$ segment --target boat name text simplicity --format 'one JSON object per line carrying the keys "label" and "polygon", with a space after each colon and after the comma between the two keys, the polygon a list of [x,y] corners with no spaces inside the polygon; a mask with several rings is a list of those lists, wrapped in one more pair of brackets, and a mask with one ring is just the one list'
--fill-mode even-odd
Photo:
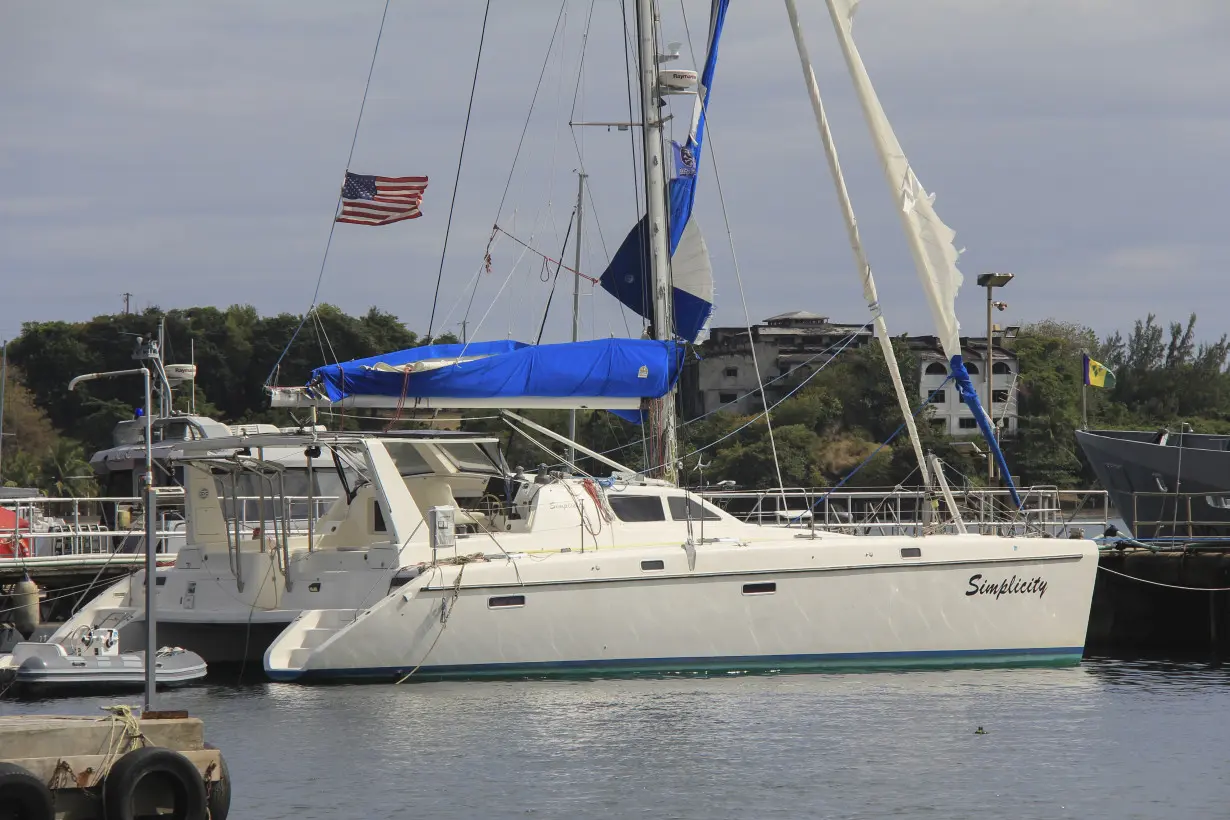
{"label": "boat name text simplicity", "polygon": [[998,583],[985,581],[982,574],[975,574],[968,579],[970,588],[965,594],[966,596],[985,595],[993,596],[997,601],[1003,594],[1036,594],[1041,600],[1047,589],[1047,581],[1039,576],[1031,579],[1019,578],[1015,575]]}

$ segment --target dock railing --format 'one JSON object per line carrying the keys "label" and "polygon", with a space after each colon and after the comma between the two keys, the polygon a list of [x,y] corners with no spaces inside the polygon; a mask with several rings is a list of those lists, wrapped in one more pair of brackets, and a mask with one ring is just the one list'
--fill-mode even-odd
{"label": "dock railing", "polygon": [[1133,529],[1142,541],[1198,541],[1202,539],[1223,542],[1228,540],[1225,534],[1230,528],[1230,495],[1206,492],[1163,492],[1131,492]]}
{"label": "dock railing", "polygon": [[[747,491],[701,490],[698,494],[738,518],[751,523],[857,534],[889,535],[955,531],[949,511],[941,497],[911,488],[876,488],[830,491],[825,488],[790,488]],[[954,497],[968,531],[1009,535],[1044,534],[1054,537],[1077,537],[1086,533],[1099,535],[1110,519],[1109,495],[1103,490],[1062,490],[1053,486],[1021,488],[1022,509],[1013,508],[1009,490],[994,488],[953,489]]]}

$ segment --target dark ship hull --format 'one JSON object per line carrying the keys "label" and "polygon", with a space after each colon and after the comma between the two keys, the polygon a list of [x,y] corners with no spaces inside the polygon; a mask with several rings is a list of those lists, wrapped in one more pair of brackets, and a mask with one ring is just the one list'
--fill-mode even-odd
{"label": "dark ship hull", "polygon": [[1133,535],[1139,539],[1168,538],[1230,538],[1230,436],[1189,433],[1090,430],[1076,432],[1077,440],[1115,507]]}

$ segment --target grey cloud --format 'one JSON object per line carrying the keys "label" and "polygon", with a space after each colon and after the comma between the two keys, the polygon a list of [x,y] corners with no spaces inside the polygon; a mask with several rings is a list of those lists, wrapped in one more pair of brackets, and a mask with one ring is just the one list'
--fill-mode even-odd
{"label": "grey cloud", "polygon": [[[378,3],[10,4],[0,27],[0,166],[6,182],[0,193],[0,336],[15,334],[22,320],[83,317],[118,307],[121,290],[162,306],[247,301],[267,311],[304,309],[315,281],[382,6]],[[967,252],[961,263],[968,279],[984,268],[1015,270],[1007,322],[1054,316],[1112,330],[1151,310],[1175,318],[1206,304],[1230,257],[1222,221],[1230,115],[1221,87],[1229,69],[1230,9],[1220,2],[1189,0],[1162,8],[1146,0],[1048,0],[994,4],[979,0],[864,0],[855,25],[860,48],[905,148]],[[866,316],[780,3],[737,2],[732,10],[712,105],[712,135],[753,320],[801,306],[850,322]],[[338,226],[321,297],[355,311],[377,303],[422,330],[430,308],[482,8],[480,3],[407,3],[393,1],[352,166],[363,172],[431,174],[424,219],[383,230]],[[445,274],[441,313],[467,293],[482,257],[559,4],[544,1],[494,5]],[[894,213],[820,3],[807,3],[804,21],[891,328],[919,332],[929,329]],[[559,253],[580,166],[567,128],[586,3],[571,2],[562,56],[552,60],[500,222],[550,255]],[[635,217],[627,134],[580,131],[599,223],[587,214],[586,271],[601,271],[602,239],[612,252]],[[547,292],[541,262],[500,238],[492,275],[480,274],[470,329],[501,291],[482,333],[534,333]],[[580,115],[595,120],[627,117],[617,6],[596,3]],[[739,324],[743,316],[709,162],[703,164],[699,211],[718,268],[719,324]],[[624,318],[611,299],[586,295],[586,332],[624,332]],[[980,325],[980,294],[967,285],[961,307],[968,326]],[[706,2],[687,1],[693,37],[703,37]],[[677,4],[665,3],[664,34],[683,40]],[[1230,330],[1230,320],[1211,313],[1201,320],[1206,334]],[[547,335],[566,333],[562,308]]]}

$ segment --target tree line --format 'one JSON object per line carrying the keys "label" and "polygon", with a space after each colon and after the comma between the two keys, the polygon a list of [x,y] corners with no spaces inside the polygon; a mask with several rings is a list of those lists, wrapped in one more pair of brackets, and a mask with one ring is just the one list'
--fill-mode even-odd
{"label": "tree line", "polygon": [[[228,423],[270,422],[288,426],[303,420],[269,406],[266,384],[301,385],[316,366],[434,342],[457,341],[448,334],[429,341],[404,326],[393,314],[375,308],[353,317],[329,305],[318,306],[306,318],[292,313],[263,317],[251,306],[238,305],[98,316],[86,322],[29,322],[9,345],[0,482],[12,486],[33,486],[58,495],[88,495],[95,491],[86,455],[111,445],[111,430],[140,404],[140,386],[124,380],[90,382],[71,394],[66,387],[75,374],[131,368],[135,339],[165,329],[164,360],[169,363],[195,361],[199,372],[191,393],[178,391],[176,405]],[[1113,389],[1088,391],[1091,427],[1148,428],[1189,423],[1200,431],[1230,431],[1230,341],[1196,343],[1196,317],[1164,326],[1149,314],[1125,336],[1117,332],[1101,339],[1087,327],[1048,320],[1028,325],[1007,343],[1019,357],[1018,432],[1003,443],[1010,465],[1026,485],[1093,486],[1094,479],[1072,435],[1081,422],[1082,353],[1088,353],[1117,373]],[[787,379],[783,392],[797,391],[772,408],[772,439],[764,415],[721,412],[682,422],[680,449],[684,480],[691,484],[731,481],[746,487],[777,486],[779,476],[785,486],[831,487],[859,467],[849,486],[890,486],[917,483],[917,468],[879,346],[871,345],[848,351],[804,383]],[[587,446],[634,468],[642,465],[642,429],[607,412],[580,412],[578,437]],[[952,438],[928,425],[923,411],[918,426],[924,449],[934,452],[975,485],[984,468]],[[509,464],[531,467],[553,458],[488,415],[464,421],[463,428],[505,436]],[[902,340],[893,344],[911,395],[918,396],[919,363]],[[388,425],[379,413],[350,413],[331,422],[354,429]],[[564,433],[568,414],[562,410],[530,413],[536,421]],[[578,465],[599,475],[610,469],[584,458]]]}

